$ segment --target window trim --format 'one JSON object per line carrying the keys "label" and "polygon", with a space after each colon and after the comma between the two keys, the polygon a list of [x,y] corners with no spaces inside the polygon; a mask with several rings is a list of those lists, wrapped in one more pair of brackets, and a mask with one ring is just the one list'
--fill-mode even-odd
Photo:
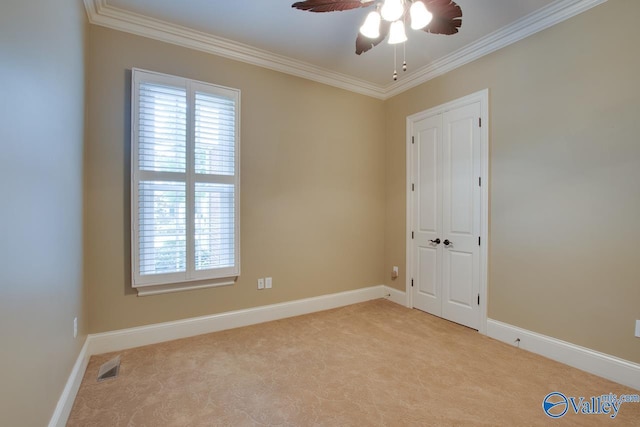
{"label": "window trim", "polygon": [[[138,291],[138,296],[233,284],[240,274],[240,242],[240,130],[241,94],[240,90],[175,76],[136,68],[132,68],[131,85],[131,208],[130,212],[131,228],[131,273],[132,287]],[[140,275],[139,237],[139,184],[145,176],[185,183],[186,189],[186,235],[187,255],[185,272],[145,275]],[[138,162],[139,141],[138,137],[139,85],[145,82],[157,83],[185,89],[187,108],[186,128],[187,132],[186,151],[187,163],[185,172],[161,172],[140,170]],[[202,182],[210,183],[234,184],[234,266],[199,271],[195,269],[194,234],[195,185]],[[195,174],[195,96],[196,92],[216,95],[235,100],[235,135],[234,158],[234,175]],[[183,180],[174,179],[180,175],[184,176]]]}

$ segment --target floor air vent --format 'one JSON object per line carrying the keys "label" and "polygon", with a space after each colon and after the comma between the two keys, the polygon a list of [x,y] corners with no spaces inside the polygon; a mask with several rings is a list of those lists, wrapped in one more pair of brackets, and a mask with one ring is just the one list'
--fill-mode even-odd
{"label": "floor air vent", "polygon": [[118,356],[103,364],[99,369],[97,381],[100,382],[106,380],[115,378],[118,376],[120,365],[120,356]]}

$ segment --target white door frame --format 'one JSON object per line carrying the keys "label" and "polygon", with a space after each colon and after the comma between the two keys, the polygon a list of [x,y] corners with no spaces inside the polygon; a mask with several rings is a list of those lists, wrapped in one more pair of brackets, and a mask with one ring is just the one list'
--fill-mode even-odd
{"label": "white door frame", "polygon": [[414,222],[412,205],[413,201],[412,180],[413,173],[412,148],[412,140],[414,124],[419,121],[431,116],[473,103],[480,102],[481,110],[480,114],[481,126],[480,130],[481,158],[481,202],[480,213],[481,217],[480,274],[479,288],[480,298],[480,315],[479,332],[487,335],[487,298],[489,230],[489,151],[488,88],[475,93],[412,115],[407,117],[406,122],[406,207],[406,301],[406,307],[413,308],[412,274],[413,270],[413,248],[411,236]]}

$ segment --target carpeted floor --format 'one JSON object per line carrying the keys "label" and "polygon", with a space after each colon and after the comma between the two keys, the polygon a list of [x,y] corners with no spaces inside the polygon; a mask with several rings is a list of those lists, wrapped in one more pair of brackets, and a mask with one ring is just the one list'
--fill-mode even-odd
{"label": "carpeted floor", "polygon": [[[607,394],[636,394],[640,392],[485,337],[474,331],[418,311],[408,309],[385,300],[377,300],[324,312],[92,357],[73,407],[68,426],[454,426],[498,426],[573,425],[640,426],[640,403],[622,403],[617,416],[575,414],[571,406],[564,416],[554,421],[543,412],[542,401],[549,392],[559,391],[568,397],[585,398]],[[100,364],[121,354],[121,368],[118,378],[98,383],[96,379]]]}

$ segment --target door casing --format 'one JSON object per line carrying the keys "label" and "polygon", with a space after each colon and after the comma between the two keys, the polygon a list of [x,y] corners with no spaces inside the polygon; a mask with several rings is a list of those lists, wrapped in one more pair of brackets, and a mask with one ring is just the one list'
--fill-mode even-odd
{"label": "door casing", "polygon": [[412,187],[413,167],[412,151],[411,146],[415,123],[428,117],[473,103],[480,102],[480,117],[481,123],[480,134],[481,172],[480,170],[481,188],[480,226],[481,232],[479,282],[480,304],[480,321],[478,331],[486,336],[487,330],[487,302],[488,295],[487,288],[488,266],[489,228],[489,127],[488,100],[489,92],[487,88],[472,94],[409,116],[406,120],[406,215],[406,285],[406,306],[414,309],[412,286],[413,257],[412,233],[414,226],[414,222],[412,205],[413,197]]}

